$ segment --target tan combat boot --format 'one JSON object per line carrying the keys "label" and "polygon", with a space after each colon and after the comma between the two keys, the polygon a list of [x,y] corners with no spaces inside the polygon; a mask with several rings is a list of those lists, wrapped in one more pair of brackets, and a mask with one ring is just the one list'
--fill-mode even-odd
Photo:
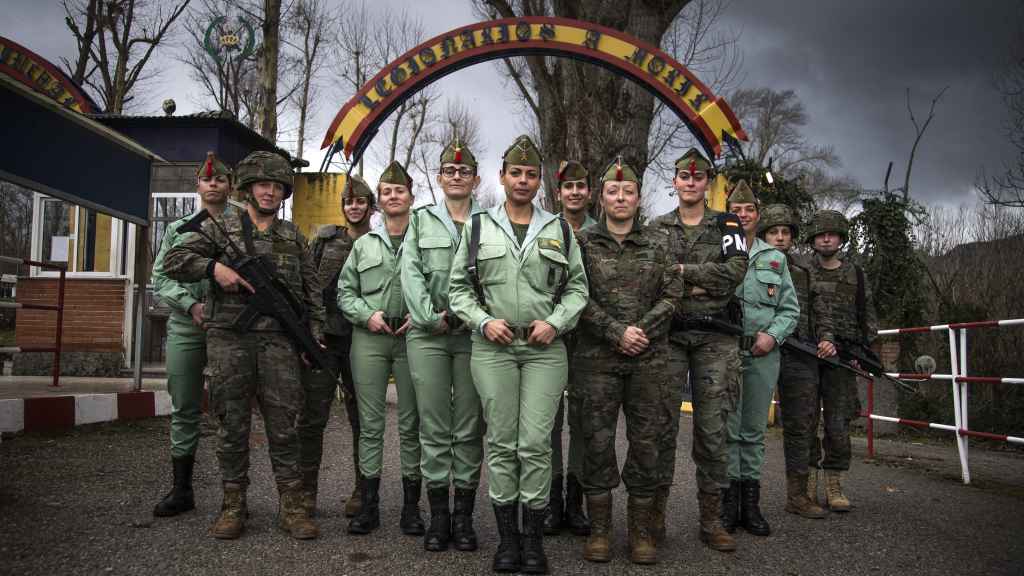
{"label": "tan combat boot", "polygon": [[670,492],[670,486],[666,485],[657,487],[653,500],[653,504],[651,516],[651,526],[650,531],[657,544],[663,543],[666,537],[666,527],[665,523],[667,502]]}
{"label": "tan combat boot", "polygon": [[637,564],[657,564],[657,552],[655,540],[650,531],[651,523],[651,516],[654,498],[641,498],[630,495],[628,501],[628,523],[630,554],[630,560]]}
{"label": "tan combat boot", "polygon": [[735,551],[737,547],[736,541],[724,528],[721,523],[720,516],[721,497],[719,491],[714,492],[699,492],[698,499],[700,514],[700,539],[709,547],[715,550],[724,552]]}
{"label": "tan combat boot", "polygon": [[786,511],[806,518],[817,519],[821,519],[826,517],[826,511],[816,503],[811,501],[807,495],[807,488],[808,476],[802,474],[792,473],[787,473],[787,502],[785,508]]}
{"label": "tan combat boot", "polygon": [[310,518],[316,515],[316,509],[318,490],[318,470],[306,470],[302,472],[302,505]]}
{"label": "tan combat boot", "polygon": [[220,514],[211,528],[211,536],[220,539],[238,539],[244,530],[244,521],[247,516],[246,489],[245,485],[234,483],[223,483],[223,500]]}
{"label": "tan combat boot", "polygon": [[810,468],[807,480],[806,493],[809,500],[812,504],[820,505],[820,501],[818,498],[818,482],[819,470],[816,468]]}
{"label": "tan combat boot", "polygon": [[611,543],[610,539],[611,533],[612,497],[611,492],[606,492],[599,494],[587,494],[587,507],[591,522],[591,532],[587,539],[583,553],[584,559],[593,562],[608,562],[611,558]]}
{"label": "tan combat boot", "polygon": [[290,534],[294,539],[316,539],[319,535],[319,530],[317,526],[310,518],[303,504],[303,493],[301,483],[295,482],[280,488],[279,527]]}
{"label": "tan combat boot", "polygon": [[353,518],[360,513],[362,506],[362,487],[363,485],[361,473],[357,469],[355,483],[352,494],[345,503],[344,513],[347,518]]}
{"label": "tan combat boot", "polygon": [[830,509],[835,512],[848,512],[851,508],[851,504],[847,497],[843,494],[841,484],[841,472],[837,470],[826,470],[826,490],[827,502]]}

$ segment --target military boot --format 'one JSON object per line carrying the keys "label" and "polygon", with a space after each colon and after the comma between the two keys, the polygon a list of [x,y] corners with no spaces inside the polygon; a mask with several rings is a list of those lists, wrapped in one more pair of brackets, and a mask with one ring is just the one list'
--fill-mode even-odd
{"label": "military boot", "polygon": [[544,533],[547,535],[557,535],[563,523],[564,502],[563,497],[563,475],[554,475],[551,479],[548,504],[544,509]]}
{"label": "military boot", "polygon": [[548,561],[543,546],[545,513],[543,508],[534,510],[524,504],[522,508],[523,518],[522,558],[521,572],[528,574],[548,574]]}
{"label": "military boot", "polygon": [[290,534],[293,538],[302,540],[318,538],[319,534],[318,526],[311,520],[303,501],[303,489],[301,480],[279,487],[280,500],[279,513],[279,527]]}
{"label": "military boot", "polygon": [[670,485],[664,485],[657,488],[654,496],[651,517],[651,533],[654,538],[656,543],[663,543],[666,537],[666,525],[665,523],[667,503],[670,492]]}
{"label": "military boot", "polygon": [[806,518],[817,519],[821,519],[826,517],[826,511],[815,502],[812,502],[807,495],[807,488],[808,476],[805,474],[800,474],[791,472],[787,474],[787,502],[785,508],[786,511]]}
{"label": "military boot", "polygon": [[736,541],[723,527],[720,520],[720,492],[699,492],[698,499],[700,514],[700,539],[709,547],[718,551],[736,551]]}
{"label": "military boot", "polygon": [[421,489],[422,483],[420,478],[402,478],[403,492],[403,505],[400,518],[400,528],[403,533],[407,535],[417,536],[424,535],[425,531],[425,527],[420,513],[419,502],[421,495]]}
{"label": "military boot", "polygon": [[851,504],[847,497],[843,493],[841,483],[841,471],[837,470],[825,470],[826,482],[826,492],[827,502],[830,509],[835,512],[849,512],[851,508]]}
{"label": "military boot", "polygon": [[628,501],[628,520],[630,559],[634,564],[657,564],[657,553],[656,544],[650,530],[651,520],[651,514],[653,507],[653,497],[641,498],[630,495]]}
{"label": "military boot", "polygon": [[348,533],[362,535],[368,534],[377,529],[380,525],[379,502],[379,494],[380,478],[368,478],[362,477],[362,486],[360,512],[350,522],[348,526]]}
{"label": "military boot", "polygon": [[590,534],[591,528],[590,521],[584,512],[583,507],[583,489],[577,477],[573,474],[568,474],[566,481],[566,492],[565,511],[563,519],[563,524],[568,527],[572,534],[578,536],[586,536]]}
{"label": "military boot", "polygon": [[591,522],[591,531],[585,544],[583,556],[585,560],[593,562],[609,562],[611,557],[612,495],[610,490],[597,494],[587,494],[587,504]]}
{"label": "military boot", "polygon": [[522,560],[520,541],[518,511],[518,503],[513,502],[502,505],[494,503],[493,505],[500,542],[493,558],[492,570],[496,572],[512,573],[520,571]]}
{"label": "military boot", "polygon": [[430,523],[424,539],[424,549],[428,551],[444,551],[448,549],[451,536],[451,516],[449,506],[449,491],[448,486],[434,488],[428,488],[428,499],[430,510]]}
{"label": "military boot", "polygon": [[759,536],[769,536],[771,531],[769,523],[765,520],[759,508],[760,492],[760,484],[758,480],[752,479],[741,480],[740,514],[740,523],[748,533]]}
{"label": "military boot", "polygon": [[244,521],[247,516],[246,485],[225,482],[223,486],[223,499],[220,513],[211,529],[211,536],[220,539],[238,539],[244,530]]}
{"label": "military boot", "polygon": [[818,497],[818,484],[819,470],[816,468],[810,468],[807,480],[806,493],[808,498],[813,504],[820,505],[820,501]]}
{"label": "military boot", "polygon": [[316,508],[318,492],[318,469],[302,470],[302,506],[306,509],[308,516],[313,517],[316,513]]}
{"label": "military boot", "polygon": [[362,497],[363,477],[357,466],[356,471],[356,478],[352,493],[345,504],[344,513],[347,518],[354,518],[361,511]]}
{"label": "military boot", "polygon": [[466,489],[456,488],[454,495],[454,513],[451,520],[452,532],[455,548],[460,551],[475,551],[478,547],[477,537],[473,525],[473,516],[476,493],[475,489]]}
{"label": "military boot", "polygon": [[172,465],[173,483],[172,488],[154,508],[153,515],[159,517],[170,517],[191,510],[195,509],[192,480],[194,461],[194,454],[181,457],[172,457]]}
{"label": "military boot", "polygon": [[721,509],[720,518],[723,528],[730,533],[734,533],[740,521],[740,498],[741,486],[739,480],[730,480],[729,487],[721,489]]}

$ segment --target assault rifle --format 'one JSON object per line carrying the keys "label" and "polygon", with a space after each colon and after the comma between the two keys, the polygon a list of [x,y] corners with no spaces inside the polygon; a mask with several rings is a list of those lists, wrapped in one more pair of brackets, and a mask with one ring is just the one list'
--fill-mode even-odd
{"label": "assault rifle", "polygon": [[[196,232],[211,242],[226,256],[228,252],[202,229],[202,222],[211,220],[227,241],[228,246],[233,254],[225,264],[234,270],[253,287],[254,292],[246,295],[247,305],[235,320],[233,329],[242,332],[248,331],[260,315],[270,316],[277,320],[293,343],[307,356],[315,368],[326,370],[336,379],[339,375],[310,329],[305,308],[280,279],[275,265],[263,255],[251,255],[243,251],[233,242],[225,228],[204,209],[178,229],[184,232]],[[243,213],[243,232],[251,235],[251,223],[248,219],[248,215]]]}

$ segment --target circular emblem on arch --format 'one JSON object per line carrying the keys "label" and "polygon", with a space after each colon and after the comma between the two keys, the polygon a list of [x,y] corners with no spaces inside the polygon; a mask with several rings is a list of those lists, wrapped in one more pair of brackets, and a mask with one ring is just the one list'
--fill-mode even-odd
{"label": "circular emblem on arch", "polygon": [[613,29],[582,21],[552,17],[525,17],[480,22],[439,35],[410,50],[381,70],[363,86],[337,113],[324,138],[322,148],[340,146],[347,158],[354,161],[360,157],[381,124],[402,102],[433,82],[455,71],[485,61],[522,55],[546,55],[581,59],[607,68],[637,82],[664,102],[687,126],[710,155],[720,155],[723,144],[733,140],[747,140],[746,135],[726,102],[715,94],[684,66],[657,47]]}

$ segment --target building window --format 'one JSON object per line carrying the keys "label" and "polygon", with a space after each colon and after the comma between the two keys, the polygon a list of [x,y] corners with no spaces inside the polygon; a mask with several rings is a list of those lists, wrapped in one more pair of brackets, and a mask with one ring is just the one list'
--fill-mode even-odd
{"label": "building window", "polygon": [[[121,220],[59,199],[36,193],[35,198],[32,255],[34,259],[50,263],[64,265],[70,274],[83,276],[116,277],[125,275],[124,259],[125,225]],[[54,271],[45,271],[32,267],[32,275],[53,275]]]}

